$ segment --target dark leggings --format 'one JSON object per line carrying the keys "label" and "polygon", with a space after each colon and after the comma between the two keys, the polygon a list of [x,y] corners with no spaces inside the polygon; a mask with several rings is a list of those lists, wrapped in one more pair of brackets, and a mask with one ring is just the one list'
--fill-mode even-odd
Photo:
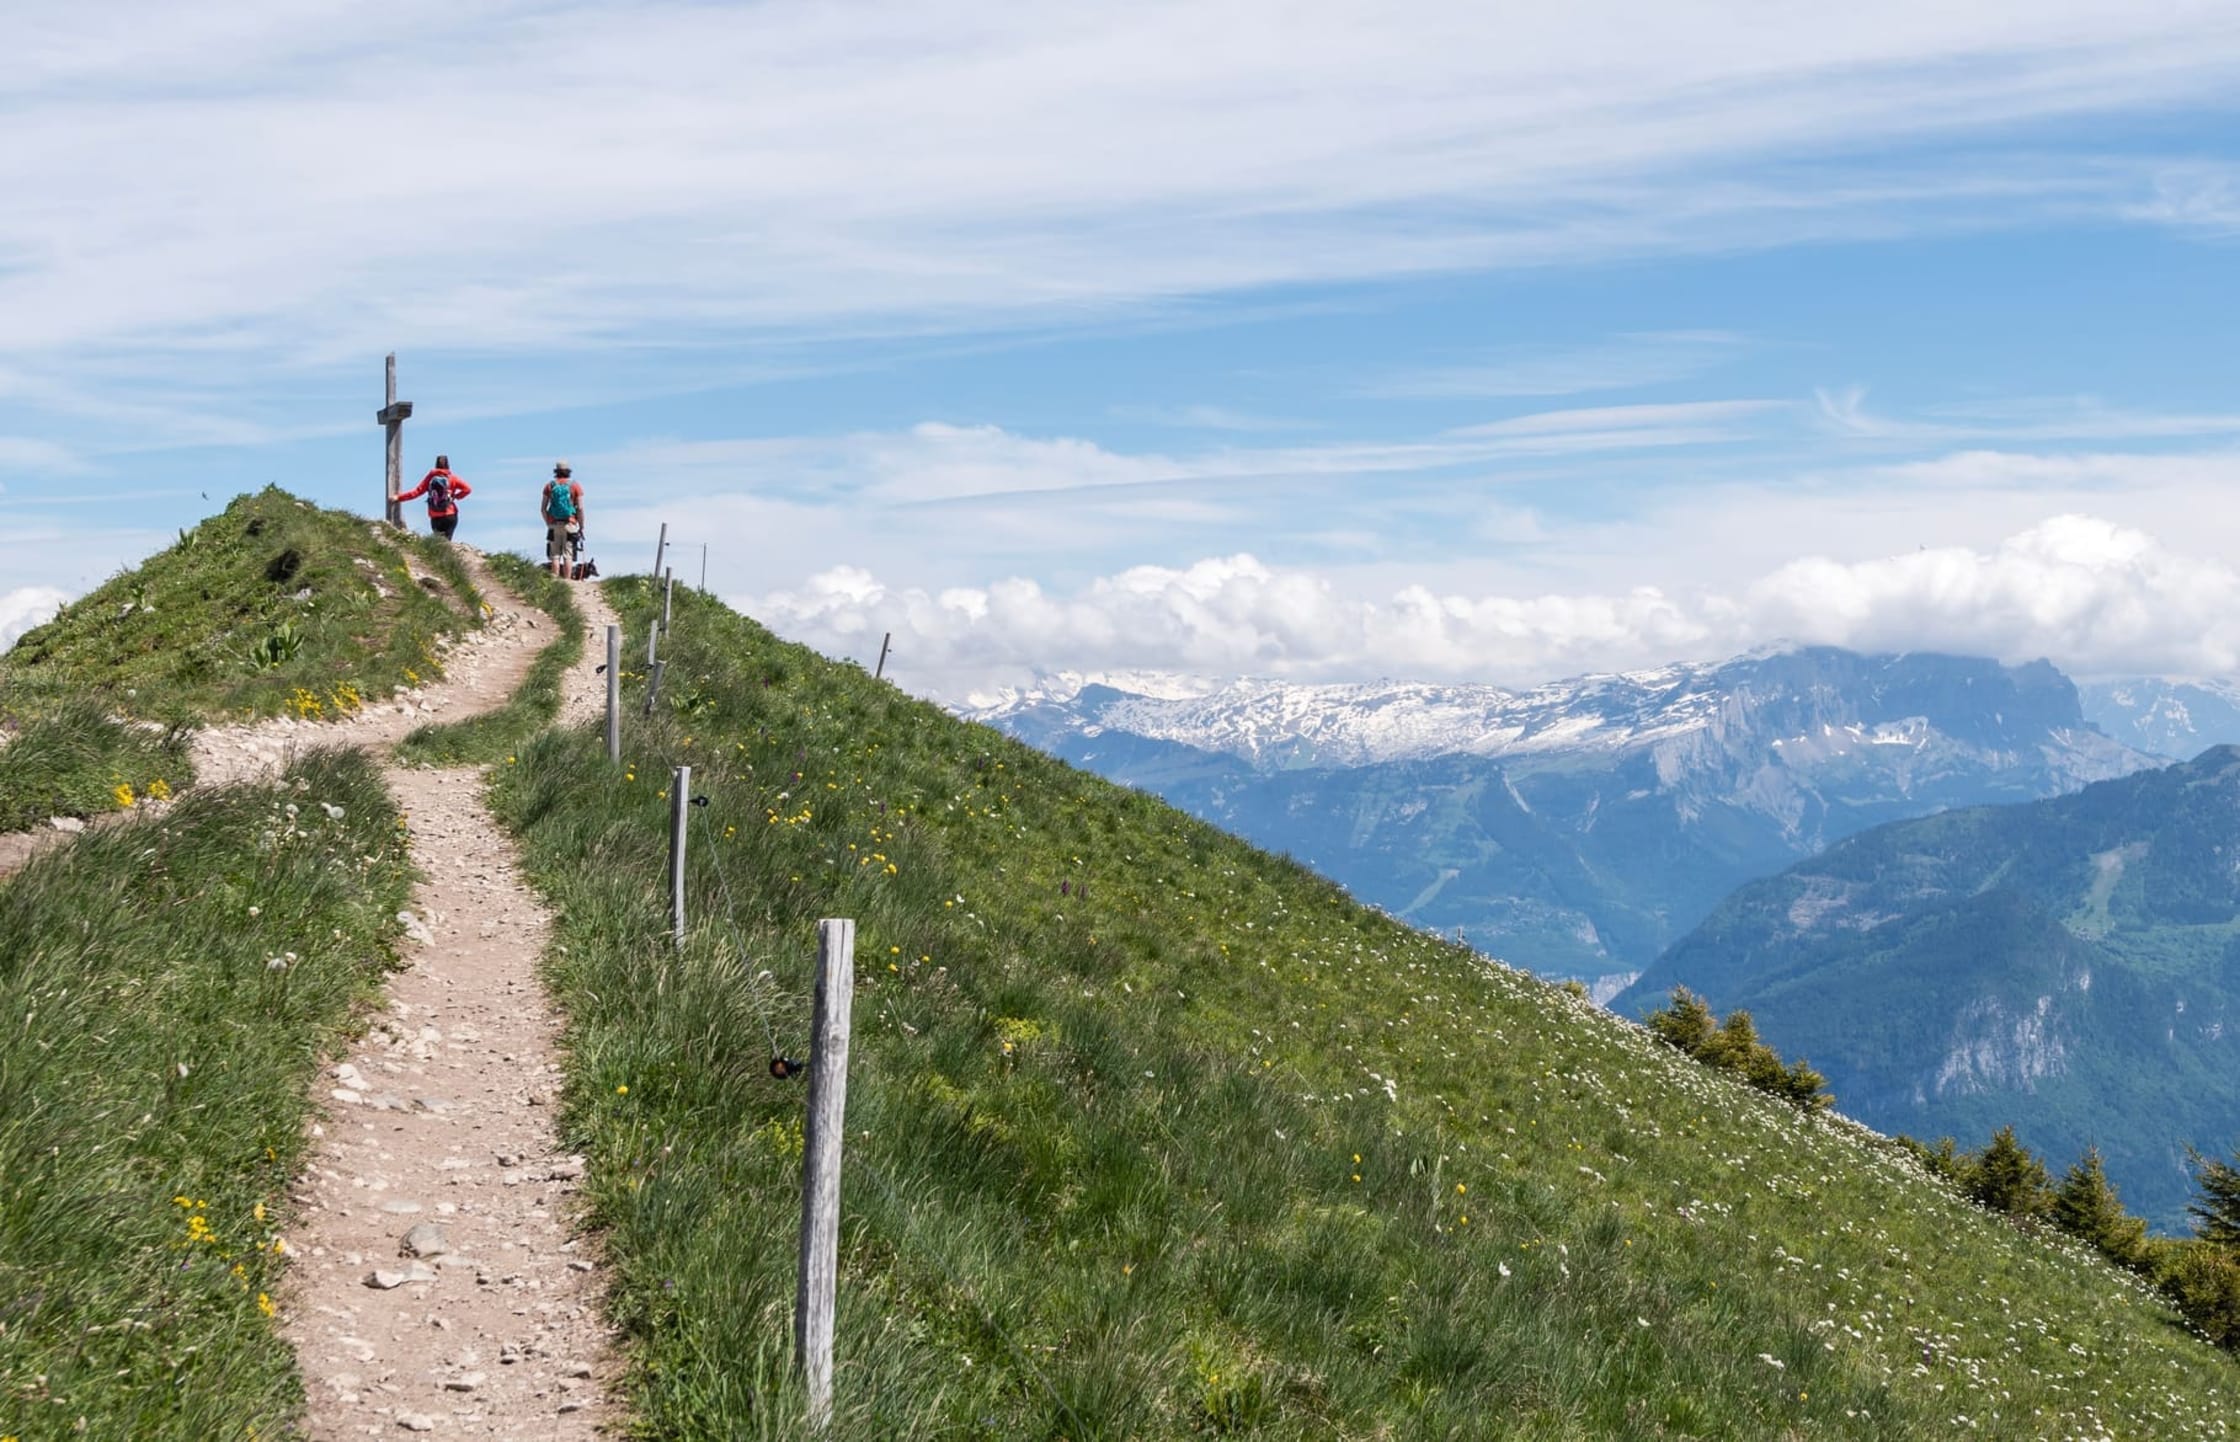
{"label": "dark leggings", "polygon": [[433,515],[429,517],[431,527],[434,534],[448,541],[452,539],[457,528],[459,517],[457,511],[442,515]]}

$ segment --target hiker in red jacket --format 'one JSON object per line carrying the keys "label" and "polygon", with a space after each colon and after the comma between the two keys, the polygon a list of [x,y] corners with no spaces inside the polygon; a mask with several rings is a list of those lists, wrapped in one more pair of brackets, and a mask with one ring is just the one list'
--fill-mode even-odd
{"label": "hiker in red jacket", "polygon": [[450,470],[448,456],[438,455],[434,466],[416,487],[398,496],[400,503],[426,495],[430,526],[434,534],[447,541],[453,538],[458,522],[457,500],[471,495],[471,487]]}

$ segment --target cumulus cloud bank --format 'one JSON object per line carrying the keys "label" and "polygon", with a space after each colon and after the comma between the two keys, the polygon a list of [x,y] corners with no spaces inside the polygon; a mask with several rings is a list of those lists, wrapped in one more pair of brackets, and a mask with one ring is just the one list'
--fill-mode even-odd
{"label": "cumulus cloud bank", "polygon": [[1168,670],[1326,680],[1400,677],[1511,682],[1729,653],[1781,639],[1872,649],[1933,649],[2021,660],[2045,656],[2075,675],[2226,675],[2240,670],[2240,574],[2225,564],[2176,553],[2149,535],[2082,514],[2050,518],[1987,550],[1950,547],[1858,562],[1798,559],[1738,589],[1679,595],[1649,586],[1611,594],[1460,595],[1410,585],[1384,597],[1351,597],[1327,574],[1271,567],[1244,553],[1182,567],[1139,566],[1060,594],[1026,578],[938,591],[888,586],[863,568],[835,567],[797,588],[744,599],[745,608],[781,633],[827,650],[867,658],[893,632],[896,675],[912,688],[958,701],[1052,671]]}
{"label": "cumulus cloud bank", "polygon": [[15,589],[0,595],[0,652],[4,652],[21,634],[51,618],[68,599],[65,592],[49,586],[29,586]]}

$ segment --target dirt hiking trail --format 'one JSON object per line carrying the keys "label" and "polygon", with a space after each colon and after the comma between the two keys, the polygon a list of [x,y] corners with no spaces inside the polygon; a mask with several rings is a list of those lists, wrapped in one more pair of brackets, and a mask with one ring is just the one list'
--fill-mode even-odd
{"label": "dirt hiking trail", "polygon": [[[292,1188],[291,1266],[278,1289],[281,1331],[294,1348],[307,1391],[303,1432],[318,1440],[409,1432],[462,1437],[581,1439],[597,1436],[615,1417],[606,1391],[616,1365],[599,1305],[604,1284],[594,1247],[575,1238],[572,1200],[585,1164],[556,1150],[553,1114],[562,1075],[555,1055],[559,1023],[538,974],[550,920],[518,870],[516,849],[485,807],[479,769],[406,766],[388,759],[384,776],[406,819],[411,857],[423,876],[406,913],[402,967],[385,980],[386,1001],[362,1035],[320,1073],[311,1154]],[[329,723],[276,719],[201,730],[191,740],[197,788],[276,777],[300,749],[346,746],[387,749],[429,721],[466,719],[503,706],[555,631],[553,621],[496,581],[477,550],[459,548],[488,607],[483,627],[439,648],[445,679],[366,706],[358,715]],[[564,679],[560,720],[573,723],[603,712],[604,627],[615,618],[595,584],[573,588],[587,631],[582,660]],[[0,877],[10,870],[116,816],[0,837]]]}
{"label": "dirt hiking trail", "polygon": [[[514,846],[484,807],[478,770],[390,766],[386,778],[407,820],[412,858],[424,876],[408,914],[404,967],[386,981],[387,1006],[322,1079],[324,1120],[297,1190],[296,1263],[281,1294],[282,1320],[306,1382],[308,1435],[321,1439],[413,1432],[466,1437],[590,1439],[612,1416],[605,1389],[614,1364],[600,1309],[601,1260],[573,1236],[572,1204],[584,1161],[557,1152],[552,1115],[560,1084],[556,1019],[538,975],[549,919],[518,871]],[[477,565],[477,579],[499,614],[447,658],[447,679],[423,703],[435,715],[456,720],[502,705],[552,631],[550,622],[503,590]],[[595,586],[574,591],[595,644],[565,681],[564,716],[603,702],[604,681],[593,673],[611,613]],[[275,763],[287,740],[253,730],[212,735],[204,776]],[[383,744],[428,718],[391,714],[316,731],[316,740]]]}
{"label": "dirt hiking trail", "polygon": [[[294,1348],[306,1386],[305,1433],[319,1440],[408,1432],[527,1439],[590,1439],[613,1419],[606,1388],[615,1367],[600,1310],[601,1260],[575,1237],[572,1203],[584,1162],[556,1151],[557,1019],[538,975],[549,919],[518,871],[515,848],[485,807],[477,768],[434,769],[388,762],[384,776],[407,821],[411,858],[424,877],[406,913],[402,966],[385,981],[386,1002],[363,1034],[320,1074],[311,1154],[291,1190],[295,1217],[286,1243],[294,1261],[278,1290],[281,1330]],[[555,631],[552,620],[498,583],[477,551],[459,548],[489,607],[484,626],[440,648],[445,678],[325,724],[278,719],[202,730],[191,741],[197,788],[278,776],[300,748],[344,746],[386,749],[428,721],[465,719],[503,706]],[[595,585],[573,590],[587,627],[583,661],[564,679],[562,720],[579,720],[603,711],[604,626],[615,618]],[[0,875],[85,829],[83,824],[0,837]]]}

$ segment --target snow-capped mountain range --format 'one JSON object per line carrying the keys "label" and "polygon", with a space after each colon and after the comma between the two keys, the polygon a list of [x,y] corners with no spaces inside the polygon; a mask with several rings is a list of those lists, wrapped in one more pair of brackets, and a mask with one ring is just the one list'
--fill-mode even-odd
{"label": "snow-capped mountain range", "polygon": [[2037,799],[2156,764],[2086,721],[2076,688],[2053,667],[1926,654],[1867,656],[1831,648],[1780,648],[1725,661],[1576,678],[1527,689],[1401,682],[1330,686],[1247,680],[1213,685],[1173,676],[1057,677],[967,710],[969,715],[1112,778],[1153,790],[1194,813],[1310,863],[1369,900],[1425,925],[1462,930],[1483,948],[1547,973],[1601,977],[1640,969],[1740,883],[1775,871],[1869,825],[1961,805]]}
{"label": "snow-capped mountain range", "polygon": [[1453,754],[1489,756],[1585,748],[1616,749],[1699,727],[1717,704],[1713,694],[1686,686],[1693,675],[1710,667],[1673,666],[1651,671],[1579,678],[1519,692],[1492,686],[1391,681],[1353,684],[1304,684],[1246,678],[1215,687],[1183,677],[1059,678],[966,714],[995,724],[1024,711],[1072,705],[1082,713],[1086,735],[1108,728],[1239,757],[1263,768],[1351,767]]}
{"label": "snow-capped mountain range", "polygon": [[[1448,756],[1515,758],[1618,753],[1745,724],[1753,710],[1788,709],[1801,700],[1815,713],[1793,736],[1767,735],[1766,744],[1829,753],[1861,745],[1922,749],[1947,735],[1927,714],[1890,714],[1891,674],[1870,683],[1871,694],[1845,695],[1845,677],[1802,675],[1815,659],[1851,655],[1831,648],[1780,648],[1715,663],[1682,663],[1641,671],[1585,675],[1518,691],[1489,685],[1395,681],[1318,685],[1249,678],[1224,683],[1167,673],[1053,674],[1034,687],[1004,691],[963,709],[969,718],[1023,733],[1057,726],[1091,739],[1111,731],[1239,758],[1258,770],[1343,769]],[[2115,754],[2074,708],[2043,730],[2056,750],[2074,749],[2093,780],[2106,768],[2092,757]],[[2164,687],[2149,717],[2167,726],[2172,710],[2183,720],[2183,702],[2163,683],[2134,683],[2134,690],[2112,692],[2106,706],[2149,705],[2143,687]],[[1961,659],[1877,657],[1886,673]],[[1916,682],[1901,681],[1901,692],[1930,709],[1935,701]],[[1982,717],[1969,717],[1960,731],[1980,733]],[[2003,714],[1993,714],[1991,729],[2004,727]],[[2048,665],[2043,674],[2068,686]]]}
{"label": "snow-capped mountain range", "polygon": [[2149,678],[2092,684],[2080,688],[2085,716],[2109,735],[2133,747],[2173,759],[2192,759],[2213,745],[2240,743],[2240,684],[2225,680],[2179,681]]}

